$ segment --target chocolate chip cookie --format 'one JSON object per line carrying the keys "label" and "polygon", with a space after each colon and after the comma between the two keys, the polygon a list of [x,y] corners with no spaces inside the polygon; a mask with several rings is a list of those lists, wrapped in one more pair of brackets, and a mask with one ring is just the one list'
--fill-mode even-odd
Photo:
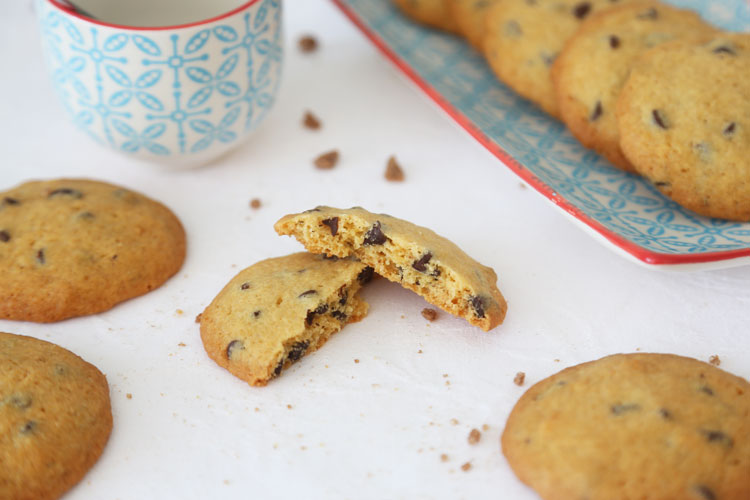
{"label": "chocolate chip cookie", "polygon": [[552,116],[558,117],[557,105],[550,75],[551,67],[566,42],[575,32],[583,21],[595,12],[628,1],[624,0],[502,0],[493,5],[488,12],[484,44],[484,54],[496,76],[519,94],[535,103]]}
{"label": "chocolate chip cookie", "polygon": [[481,51],[483,48],[483,44],[487,13],[490,7],[500,0],[448,0],[448,4],[449,12],[455,20],[459,33],[473,46]]}
{"label": "chocolate chip cookie", "polygon": [[403,13],[414,20],[425,25],[453,33],[457,32],[457,27],[454,19],[448,9],[447,0],[393,0]]}
{"label": "chocolate chip cookie", "polygon": [[621,500],[632,499],[669,500],[742,500],[750,498],[750,383],[701,361],[676,355],[637,353],[614,355],[566,369],[534,385],[520,399],[510,414],[502,438],[502,449],[517,476],[546,499],[566,500],[593,499]]}
{"label": "chocolate chip cookie", "polygon": [[303,213],[288,215],[279,220],[274,226],[278,234],[295,236],[310,252],[340,257],[354,256],[371,267],[379,274],[417,293],[436,306],[487,331],[502,323],[507,307],[505,300],[496,286],[497,276],[493,270],[476,262],[452,242],[438,235],[431,230],[385,214],[373,214],[360,207],[341,209],[321,206]]}
{"label": "chocolate chip cookie", "polygon": [[118,303],[157,288],[180,269],[185,256],[185,233],[179,221],[171,211],[163,205],[131,190],[102,182],[77,179],[28,182],[0,194],[0,272],[3,276],[3,285],[0,289],[0,318],[41,322],[51,322],[108,310]]}
{"label": "chocolate chip cookie", "polygon": [[101,455],[112,429],[112,420],[108,386],[105,376],[96,368],[71,352],[56,345],[29,337],[0,332],[0,498],[18,500],[39,500],[56,499],[80,481]]}
{"label": "chocolate chip cookie", "polygon": [[603,155],[615,165],[626,171],[635,171],[621,152],[615,113],[616,100],[635,60],[648,49],[669,40],[703,36],[716,31],[713,27],[703,22],[698,14],[688,10],[675,8],[655,1],[645,1],[618,6],[593,15],[583,23],[576,33],[567,43],[552,67],[552,75],[560,117],[577,139],[585,146],[595,150]]}
{"label": "chocolate chip cookie", "polygon": [[283,370],[307,354],[316,350],[347,323],[359,321],[366,315],[368,306],[357,294],[360,288],[373,277],[373,268],[352,259],[328,259],[323,256],[303,252],[259,262],[242,271],[227,284],[200,316],[200,331],[205,350],[215,362],[251,385],[262,386],[281,374]]}

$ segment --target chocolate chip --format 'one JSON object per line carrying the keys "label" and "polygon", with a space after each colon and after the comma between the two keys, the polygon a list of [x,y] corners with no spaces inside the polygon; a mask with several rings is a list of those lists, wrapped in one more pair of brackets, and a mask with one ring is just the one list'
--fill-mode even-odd
{"label": "chocolate chip", "polygon": [[92,212],[86,211],[79,213],[77,216],[78,219],[87,220],[92,220],[96,217],[95,216]]}
{"label": "chocolate chip", "polygon": [[339,217],[334,217],[326,219],[325,219],[321,221],[321,223],[329,227],[331,232],[332,237],[337,235],[338,229]]}
{"label": "chocolate chip", "polygon": [[234,352],[240,350],[244,350],[245,348],[244,343],[239,340],[232,340],[228,345],[226,349],[226,355],[228,360],[231,360]]}
{"label": "chocolate chip", "polygon": [[736,122],[732,122],[726,126],[722,132],[724,136],[729,137],[733,135],[734,135],[736,128]]}
{"label": "chocolate chip", "polygon": [[339,290],[338,294],[340,298],[338,302],[340,306],[341,305],[345,305],[348,299],[348,292],[349,291],[345,290],[345,286],[342,286]]}
{"label": "chocolate chip", "polygon": [[426,264],[431,260],[432,256],[431,252],[427,252],[421,257],[413,262],[412,267],[416,270],[420,272],[425,272],[427,268],[426,269]]}
{"label": "chocolate chip", "polygon": [[253,312],[253,316],[254,318],[258,318],[261,314],[261,310],[257,310]]}
{"label": "chocolate chip", "polygon": [[274,376],[278,376],[281,372],[283,368],[284,362],[284,358],[282,358],[279,362],[274,370],[273,374]]}
{"label": "chocolate chip", "polygon": [[28,434],[33,432],[37,426],[37,422],[31,420],[29,421],[28,421],[21,427],[20,432],[22,434]]}
{"label": "chocolate chip", "polygon": [[699,390],[704,393],[710,396],[714,396],[714,392],[710,387],[706,386],[702,386]]}
{"label": "chocolate chip", "polygon": [[371,266],[366,267],[358,274],[357,279],[362,285],[369,283],[372,279],[374,274],[374,270]]}
{"label": "chocolate chip", "polygon": [[26,395],[16,394],[10,397],[10,404],[14,406],[19,409],[23,410],[29,408],[32,404],[32,400],[30,396]]}
{"label": "chocolate chip", "polygon": [[347,318],[346,314],[341,311],[335,310],[331,312],[331,316],[341,321],[345,321]]}
{"label": "chocolate chip", "polygon": [[66,365],[56,364],[54,370],[55,370],[55,374],[59,376],[66,375],[67,375],[68,371],[68,367]]}
{"label": "chocolate chip", "polygon": [[659,411],[660,416],[664,419],[667,420],[671,420],[673,417],[672,413],[668,410],[662,407]]}
{"label": "chocolate chip", "polygon": [[242,284],[240,288],[242,289],[240,290],[246,290],[250,288],[251,286],[250,282],[246,282]]}
{"label": "chocolate chip", "polygon": [[439,268],[435,267],[435,268],[431,274],[431,276],[435,277],[439,277],[441,275],[441,271]]}
{"label": "chocolate chip", "polygon": [[654,184],[657,187],[666,187],[671,186],[671,183],[662,181],[655,181]]}
{"label": "chocolate chip", "polygon": [[578,19],[584,19],[588,15],[591,10],[592,5],[588,2],[582,2],[573,7],[573,15]]}
{"label": "chocolate chip", "polygon": [[668,127],[664,116],[661,111],[657,110],[658,109],[653,109],[652,112],[652,117],[654,122],[661,128],[666,130]]}
{"label": "chocolate chip", "polygon": [[301,52],[306,53],[310,53],[316,51],[318,47],[318,43],[316,38],[311,35],[304,35],[299,38],[298,42],[298,46]]}
{"label": "chocolate chip", "polygon": [[328,304],[322,304],[314,310],[308,310],[306,317],[306,323],[309,327],[312,323],[315,315],[319,314],[323,314],[328,311]]}
{"label": "chocolate chip", "polygon": [[287,359],[293,362],[298,360],[304,355],[306,351],[309,346],[309,342],[305,341],[295,342],[290,350],[287,355]]}
{"label": "chocolate chip", "polygon": [[611,413],[618,416],[629,412],[639,411],[641,409],[640,405],[631,403],[632,404],[623,404],[613,405],[611,409]]}
{"label": "chocolate chip", "polygon": [[40,249],[39,251],[38,249],[36,256],[36,260],[41,264],[45,264],[46,261],[44,249]]}
{"label": "chocolate chip", "polygon": [[52,191],[48,194],[48,198],[56,197],[61,196],[68,196],[75,199],[79,199],[83,197],[83,193],[75,189],[69,188],[59,188]]}
{"label": "chocolate chip", "polygon": [[727,447],[733,447],[733,439],[721,431],[711,430],[701,430],[701,432],[706,438],[710,442],[714,443],[721,444]]}
{"label": "chocolate chip", "polygon": [[365,235],[363,245],[380,245],[386,242],[387,239],[381,229],[381,225],[380,221],[376,221],[371,228]]}
{"label": "chocolate chip", "polygon": [[331,169],[335,167],[338,162],[339,158],[339,153],[337,150],[333,150],[326,153],[321,154],[314,160],[314,164],[316,168],[321,169]]}
{"label": "chocolate chip", "polygon": [[17,199],[9,197],[5,197],[3,200],[3,204],[6,205],[18,205],[21,203]]}
{"label": "chocolate chip", "polygon": [[509,37],[514,38],[520,37],[523,33],[522,29],[518,22],[514,20],[510,20],[505,23],[504,28],[504,34]]}
{"label": "chocolate chip", "polygon": [[312,290],[312,289],[301,293],[298,297],[299,298],[303,298],[314,295],[317,295],[318,292],[316,290]]}
{"label": "chocolate chip", "polygon": [[736,57],[736,53],[731,47],[727,46],[720,46],[712,50],[713,53],[720,54],[728,54]]}
{"label": "chocolate chip", "polygon": [[485,314],[484,303],[482,298],[478,296],[471,296],[469,300],[470,304],[474,311],[476,316],[479,318],[484,318]]}
{"label": "chocolate chip", "polygon": [[701,495],[704,500],[717,500],[715,493],[708,487],[704,485],[696,485],[693,489],[697,494]]}
{"label": "chocolate chip", "polygon": [[589,118],[590,121],[595,121],[602,115],[603,111],[603,109],[600,101],[597,101],[596,105]]}
{"label": "chocolate chip", "polygon": [[6,242],[10,241],[11,237],[7,230],[0,230],[0,242]]}
{"label": "chocolate chip", "polygon": [[543,52],[539,55],[546,66],[551,67],[556,59],[558,55],[558,53],[549,54],[545,52]]}
{"label": "chocolate chip", "polygon": [[651,8],[647,10],[640,13],[636,16],[639,19],[649,20],[653,20],[657,19],[659,15],[657,10],[655,8]]}
{"label": "chocolate chip", "polygon": [[620,47],[621,43],[620,38],[615,35],[610,35],[609,38],[609,44],[612,49],[616,49]]}
{"label": "chocolate chip", "polygon": [[319,119],[315,115],[308,111],[306,111],[303,120],[303,126],[308,129],[313,130],[317,130],[321,128],[321,123]]}

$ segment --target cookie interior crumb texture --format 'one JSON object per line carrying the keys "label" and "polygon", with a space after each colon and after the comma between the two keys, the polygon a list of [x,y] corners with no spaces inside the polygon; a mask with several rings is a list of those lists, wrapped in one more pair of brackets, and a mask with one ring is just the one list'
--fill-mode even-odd
{"label": "cookie interior crumb texture", "polygon": [[303,213],[288,215],[276,222],[275,228],[278,234],[295,236],[310,252],[340,257],[353,256],[373,267],[378,274],[419,294],[432,304],[487,331],[502,323],[507,307],[505,300],[496,285],[497,277],[492,269],[477,262],[453,243],[428,229],[385,214],[373,214],[360,207],[341,209],[321,206]]}
{"label": "cookie interior crumb texture", "polygon": [[41,500],[56,499],[80,481],[99,458],[108,440],[112,427],[112,418],[108,385],[105,376],[95,367],[71,352],[51,343],[28,337],[0,332],[0,498],[18,500]]}
{"label": "cookie interior crumb texture", "polygon": [[334,260],[307,253],[298,253],[282,257],[264,260],[242,271],[229,282],[202,314],[200,331],[206,352],[218,364],[252,385],[265,385],[293,363],[321,346],[347,323],[359,321],[366,315],[368,304],[358,297],[358,290],[372,278],[372,268],[351,259]]}

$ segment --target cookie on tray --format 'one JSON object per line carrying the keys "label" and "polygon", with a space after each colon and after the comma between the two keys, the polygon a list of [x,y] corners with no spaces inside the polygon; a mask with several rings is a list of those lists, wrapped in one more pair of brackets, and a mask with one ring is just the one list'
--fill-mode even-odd
{"label": "cookie on tray", "polygon": [[713,33],[716,29],[702,21],[697,13],[653,1],[642,1],[615,7],[593,15],[583,23],[577,32],[567,43],[552,67],[552,76],[560,117],[577,139],[585,146],[597,151],[621,169],[633,172],[633,168],[621,152],[615,113],[616,100],[635,60],[648,49],[666,41],[703,36]]}
{"label": "cookie on tray", "polygon": [[687,40],[668,42],[649,50],[634,67],[618,99],[616,112],[622,151],[638,172],[653,183],[658,190],[679,204],[701,215],[750,222],[750,91],[750,34],[719,33],[701,41]]}
{"label": "cookie on tray", "polygon": [[419,294],[429,302],[454,315],[465,319],[470,323],[487,331],[502,323],[508,306],[496,285],[497,277],[492,269],[482,265],[470,257],[452,242],[430,230],[385,214],[373,214],[360,207],[342,209],[320,206],[306,212],[284,216],[274,226],[279,235],[292,235],[310,251],[340,257],[353,256],[374,268],[375,272]]}
{"label": "cookie on tray", "polygon": [[490,7],[500,0],[448,0],[449,12],[455,20],[459,32],[472,46],[481,51],[483,46],[484,35],[486,23],[486,16]]}
{"label": "cookie on tray", "polygon": [[5,319],[50,322],[104,311],[123,301],[146,293],[158,287],[179,270],[185,257],[185,233],[177,217],[162,204],[130,190],[102,182],[78,179],[28,182],[0,194],[0,272],[3,276],[3,285],[0,289],[0,318]]}
{"label": "cookie on tray", "polygon": [[95,367],[69,351],[51,343],[24,336],[0,332],[0,498],[18,500],[45,500],[58,498],[80,481],[99,458],[108,440],[112,427],[112,419],[108,386],[105,376]]}
{"label": "cookie on tray", "polygon": [[567,500],[592,499],[622,500],[631,499],[670,500],[742,500],[750,497],[750,383],[699,360],[668,354],[635,353],[614,355],[568,368],[534,385],[520,399],[511,412],[502,436],[502,449],[516,475],[545,499]]}
{"label": "cookie on tray", "polygon": [[328,259],[323,256],[304,252],[261,261],[240,272],[221,291],[200,316],[200,333],[206,352],[216,363],[251,385],[261,386],[280,375],[282,371],[305,355],[316,350],[347,323],[359,321],[367,314],[368,305],[358,295],[359,288],[373,277],[373,269],[362,263],[351,259]]}
{"label": "cookie on tray", "polygon": [[393,0],[396,6],[406,15],[419,23],[453,33],[457,33],[457,26],[454,19],[449,11],[447,4],[448,0]]}
{"label": "cookie on tray", "polygon": [[[522,96],[535,103],[550,115],[557,117],[558,111],[550,74],[552,65],[567,41],[587,18],[595,12],[608,8],[615,4],[612,0],[501,0],[491,7],[487,15],[484,45],[484,54],[491,68],[497,77]],[[629,0],[619,0],[617,4],[623,4]]]}

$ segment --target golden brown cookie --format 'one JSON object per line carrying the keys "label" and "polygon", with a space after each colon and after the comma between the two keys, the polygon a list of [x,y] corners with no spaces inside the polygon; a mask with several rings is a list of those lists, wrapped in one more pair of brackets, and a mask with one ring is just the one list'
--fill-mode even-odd
{"label": "golden brown cookie", "polygon": [[360,262],[350,259],[328,259],[323,256],[303,252],[259,262],[242,271],[229,282],[200,316],[200,330],[205,350],[215,362],[251,385],[262,386],[306,354],[316,350],[347,323],[359,321],[366,315],[368,306],[357,294],[361,286],[373,277],[373,269]]}
{"label": "golden brown cookie", "polygon": [[616,112],[622,151],[638,172],[649,180],[664,194],[683,206],[701,215],[750,222],[750,82],[750,34],[735,34],[723,33],[699,41],[688,40],[665,43],[648,51],[633,69],[618,99]]}
{"label": "golden brown cookie", "polygon": [[616,100],[636,59],[649,48],[669,40],[703,36],[714,32],[715,28],[702,21],[699,15],[692,11],[673,7],[654,1],[643,1],[614,7],[593,15],[583,23],[576,33],[567,43],[552,67],[552,77],[560,116],[571,132],[583,145],[600,153],[621,169],[633,172],[633,168],[621,152],[615,113]]}
{"label": "golden brown cookie", "polygon": [[447,0],[393,0],[403,13],[412,19],[422,24],[447,31],[453,33],[457,33],[457,26],[447,6]]}
{"label": "golden brown cookie", "polygon": [[51,322],[108,310],[118,303],[157,288],[180,269],[185,256],[185,233],[179,221],[171,211],[161,204],[133,191],[103,182],[77,179],[28,182],[5,192],[0,192],[0,272],[3,276],[3,285],[0,289],[0,318],[41,322]]}
{"label": "golden brown cookie", "polygon": [[453,243],[430,230],[385,214],[373,214],[359,207],[342,209],[321,206],[303,213],[288,215],[279,220],[274,227],[279,235],[292,235],[311,252],[343,257],[353,256],[370,266],[379,274],[417,293],[436,306],[487,331],[502,323],[508,306],[496,285],[497,277],[492,269],[478,263]]}
{"label": "golden brown cookie", "polygon": [[676,355],[637,353],[615,355],[568,368],[534,385],[520,399],[510,414],[502,438],[502,449],[517,476],[547,500],[605,499],[610,500],[744,500],[750,498],[750,383],[701,361]]}
{"label": "golden brown cookie", "polygon": [[104,375],[95,367],[69,351],[51,343],[23,336],[0,332],[0,498],[11,500],[39,500],[56,499],[80,481],[99,458],[110,435],[112,424],[108,384]]}
{"label": "golden brown cookie", "polygon": [[595,12],[619,4],[625,3],[629,0],[502,0],[493,5],[488,12],[484,43],[484,54],[496,76],[519,94],[535,103],[552,116],[558,117],[557,105],[550,75],[551,67],[568,39],[574,34],[582,22]]}
{"label": "golden brown cookie", "polygon": [[500,0],[447,0],[450,14],[455,20],[458,31],[472,46],[481,51],[483,50],[483,42],[486,23],[486,17],[490,7]]}

